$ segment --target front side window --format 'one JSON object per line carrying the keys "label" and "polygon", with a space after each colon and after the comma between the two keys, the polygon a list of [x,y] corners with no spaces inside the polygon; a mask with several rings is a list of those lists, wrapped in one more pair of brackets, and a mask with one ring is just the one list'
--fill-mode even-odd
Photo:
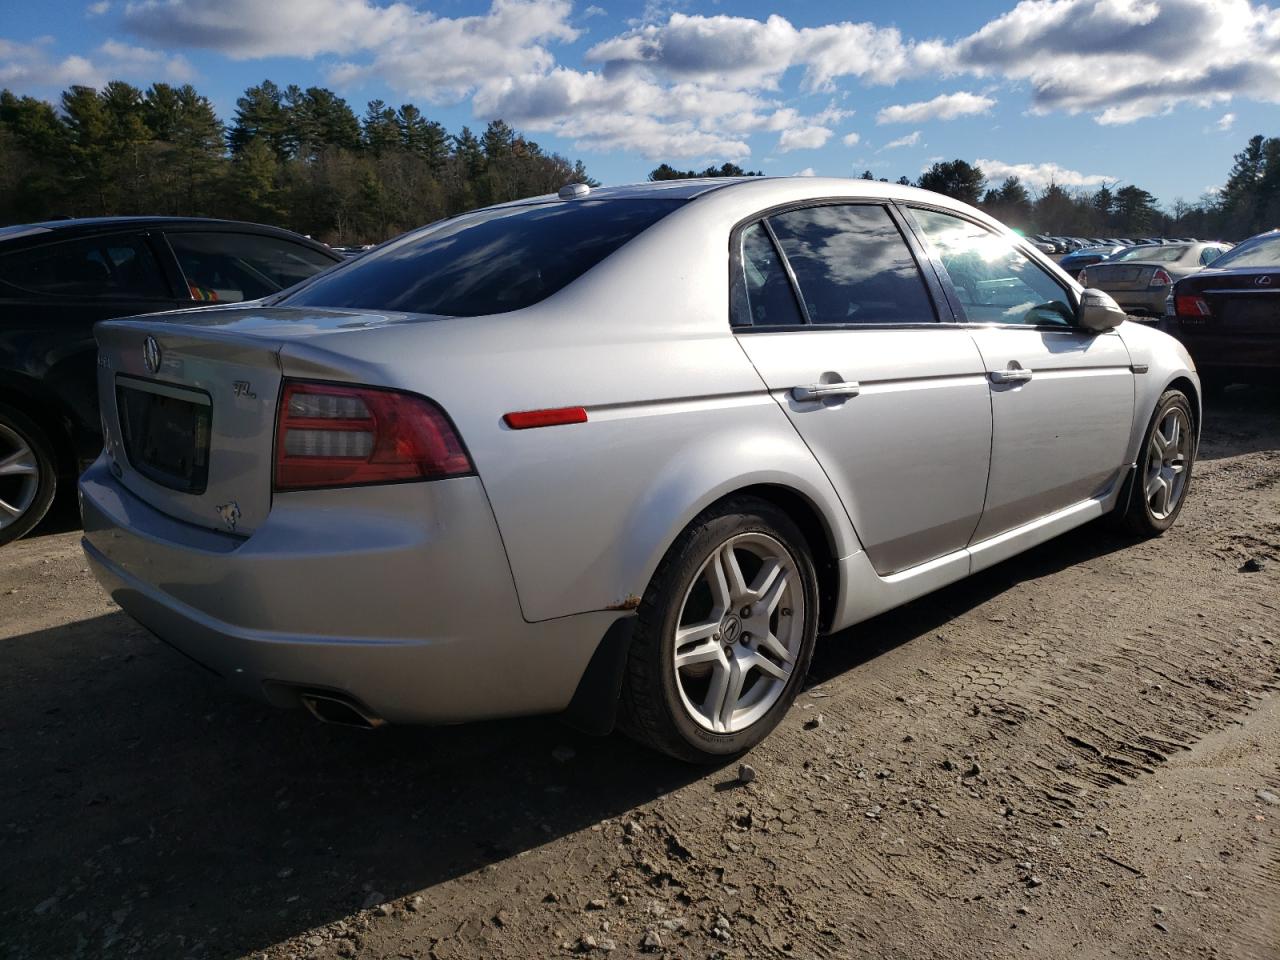
{"label": "front side window", "polygon": [[466,317],[503,313],[528,307],[556,293],[685,202],[666,198],[650,199],[576,200],[487,209],[448,220],[415,232],[352,261],[330,275],[318,279],[280,301],[285,305],[377,310]]}
{"label": "front side window", "polygon": [[24,291],[45,295],[82,298],[144,299],[169,297],[169,292],[156,259],[145,237],[138,235],[108,235],[46,245],[0,256],[0,281]]}
{"label": "front side window", "polygon": [[912,208],[911,215],[935,251],[947,272],[969,323],[984,323],[1068,326],[1074,324],[1074,313],[1066,291],[1050,274],[1019,251],[1013,238],[996,233],[965,219],[932,210]]}
{"label": "front side window", "polygon": [[309,247],[279,238],[261,235],[217,232],[172,232],[166,235],[182,270],[192,299],[206,302],[234,303],[261,298],[294,285],[333,265],[337,261]]}
{"label": "front side window", "polygon": [[756,326],[775,326],[798,325],[803,323],[792,285],[777,249],[764,226],[758,222],[744,229],[741,239],[742,278],[746,294],[748,316],[735,318],[736,322]]}
{"label": "front side window", "polygon": [[833,204],[792,210],[767,219],[796,278],[811,323],[824,325],[921,323],[937,321],[925,284],[909,247],[886,208],[878,205]]}

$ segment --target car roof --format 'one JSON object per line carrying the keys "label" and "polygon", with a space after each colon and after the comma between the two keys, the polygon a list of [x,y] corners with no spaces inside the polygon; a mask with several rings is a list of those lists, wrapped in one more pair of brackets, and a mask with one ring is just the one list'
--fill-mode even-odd
{"label": "car roof", "polygon": [[[332,248],[293,231],[265,224],[212,218],[163,216],[110,216],[51,220],[0,228],[0,243],[27,238],[39,237],[44,240],[97,235],[123,230],[173,229],[220,231],[225,230],[284,238],[307,245],[315,249],[332,253]],[[335,262],[341,258],[335,253]]]}
{"label": "car roof", "polygon": [[105,228],[128,227],[132,228],[185,226],[208,227],[230,227],[253,231],[287,233],[300,237],[292,231],[264,224],[213,218],[166,216],[104,216],[47,220],[24,225],[24,229],[40,229],[58,232],[93,232]]}

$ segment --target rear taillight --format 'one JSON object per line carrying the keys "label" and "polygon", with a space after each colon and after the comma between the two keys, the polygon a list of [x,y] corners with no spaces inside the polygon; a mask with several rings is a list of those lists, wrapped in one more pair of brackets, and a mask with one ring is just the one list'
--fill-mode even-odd
{"label": "rear taillight", "polygon": [[473,473],[473,464],[448,418],[436,404],[420,396],[381,389],[285,380],[278,410],[274,486],[276,491],[436,479]]}
{"label": "rear taillight", "polygon": [[1172,284],[1172,277],[1162,268],[1157,268],[1154,272],[1152,277],[1149,283],[1149,287],[1167,286]]}
{"label": "rear taillight", "polygon": [[1212,315],[1208,304],[1203,298],[1192,295],[1177,295],[1175,299],[1175,312],[1177,316],[1200,317],[1207,317]]}

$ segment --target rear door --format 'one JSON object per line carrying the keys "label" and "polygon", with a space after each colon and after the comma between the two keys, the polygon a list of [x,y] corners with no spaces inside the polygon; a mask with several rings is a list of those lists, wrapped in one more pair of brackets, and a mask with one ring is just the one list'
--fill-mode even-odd
{"label": "rear door", "polygon": [[1126,461],[1134,411],[1134,388],[1130,357],[1122,339],[1114,330],[1096,334],[1075,325],[1072,293],[1019,247],[1015,239],[952,213],[921,207],[910,207],[910,217],[934,254],[965,327],[979,348],[989,383],[994,432],[985,508],[972,540],[979,542],[1104,492],[1119,478]]}
{"label": "rear door", "polygon": [[38,242],[10,252],[0,252],[0,314],[5,319],[0,334],[0,367],[39,379],[60,397],[79,426],[90,434],[96,433],[99,421],[96,394],[94,324],[101,320],[173,309],[190,301],[179,301],[165,278],[150,236],[142,232],[108,233],[63,240],[53,231]]}
{"label": "rear door", "polygon": [[733,239],[733,320],[739,341],[772,392],[831,479],[878,574],[891,574],[961,549],[970,539],[982,510],[991,440],[991,410],[982,359],[967,331],[939,321],[935,300],[941,289],[919,267],[916,254],[894,211],[880,203],[832,203],[779,211],[737,229]]}
{"label": "rear door", "polygon": [[304,244],[272,235],[227,231],[166,231],[166,237],[181,270],[190,298],[203,303],[237,303],[269,296],[303,281],[341,261],[338,256],[324,253]]}

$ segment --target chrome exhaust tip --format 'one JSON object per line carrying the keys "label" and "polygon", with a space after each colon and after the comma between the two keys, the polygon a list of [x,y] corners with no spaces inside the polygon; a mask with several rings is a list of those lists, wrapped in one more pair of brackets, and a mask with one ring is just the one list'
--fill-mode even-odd
{"label": "chrome exhaust tip", "polygon": [[383,726],[385,721],[374,714],[357,701],[342,694],[320,691],[303,691],[299,693],[300,702],[317,720],[326,723],[371,730]]}

